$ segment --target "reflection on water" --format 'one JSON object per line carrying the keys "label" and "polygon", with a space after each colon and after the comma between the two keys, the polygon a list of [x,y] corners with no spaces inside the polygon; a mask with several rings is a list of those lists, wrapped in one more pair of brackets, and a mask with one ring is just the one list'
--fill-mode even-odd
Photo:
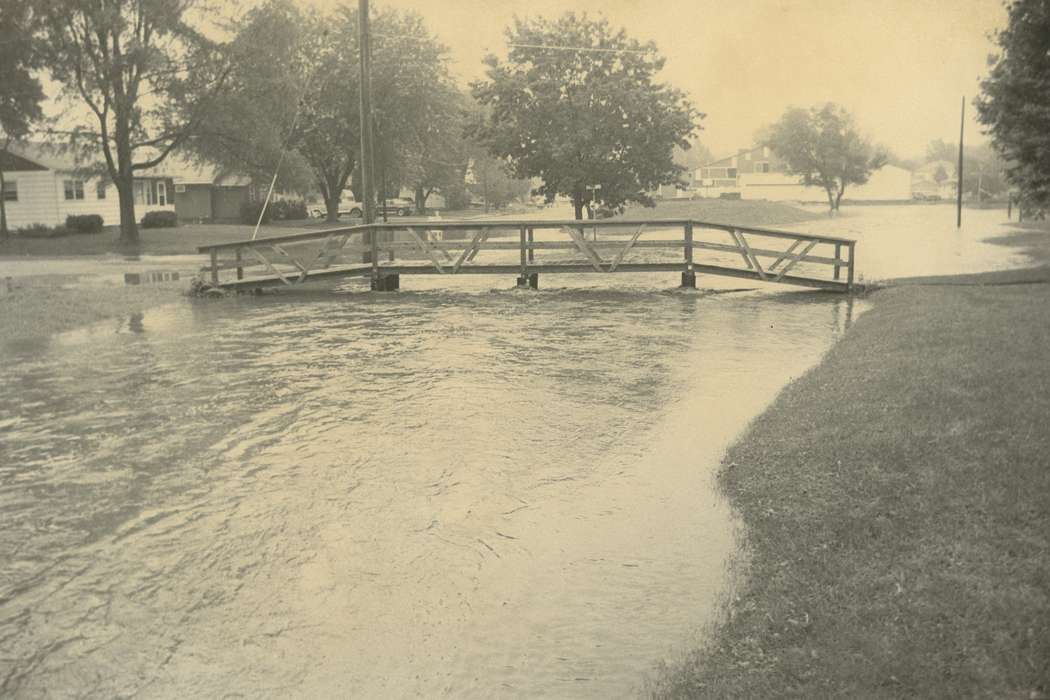
{"label": "reflection on water", "polygon": [[840,296],[808,293],[685,294],[661,291],[669,275],[634,275],[618,289],[578,290],[570,277],[561,290],[492,292],[493,278],[412,280],[416,291],[371,296],[358,286],[176,305],[61,336],[0,366],[0,684],[0,695],[199,697],[244,696],[358,697],[629,696],[652,665],[691,646],[713,609],[734,544],[730,516],[710,479],[727,443],[785,382],[811,366],[849,322],[852,306]]}

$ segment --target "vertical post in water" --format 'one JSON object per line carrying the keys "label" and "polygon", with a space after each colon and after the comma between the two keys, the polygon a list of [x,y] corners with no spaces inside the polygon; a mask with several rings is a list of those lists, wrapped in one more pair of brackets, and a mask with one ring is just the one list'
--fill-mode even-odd
{"label": "vertical post in water", "polygon": [[960,129],[957,182],[957,228],[961,228],[961,215],[963,184],[963,139],[964,125],[965,103],[965,96],[963,96],[961,102]]}
{"label": "vertical post in water", "polygon": [[218,271],[217,250],[213,248],[210,252],[211,274],[211,278],[212,284],[217,286],[219,281],[218,278]]}
{"label": "vertical post in water", "polygon": [[[361,190],[363,201],[363,223],[367,225],[373,224],[375,220],[373,158],[372,120],[370,79],[371,75],[371,61],[369,19],[369,0],[359,0],[360,101],[361,175],[362,175]],[[377,264],[375,240],[377,233],[375,229],[370,229],[368,234],[372,241],[371,261],[373,265],[373,278],[377,273]]]}
{"label": "vertical post in water", "polygon": [[841,251],[842,243],[835,243],[835,254],[834,258],[835,262],[834,266],[833,279],[837,281],[840,279],[840,267],[838,264],[841,260]]}
{"label": "vertical post in water", "polygon": [[527,241],[530,247],[528,249],[527,260],[529,264],[533,263],[535,259],[534,254],[534,249],[530,246],[534,241],[534,231],[533,227],[528,227],[527,234]]}
{"label": "vertical post in water", "polygon": [[528,234],[527,227],[523,225],[520,228],[520,273],[522,277],[527,276],[527,240]]}
{"label": "vertical post in water", "polygon": [[685,288],[696,289],[696,277],[693,266],[693,223],[690,221],[684,225],[684,250],[685,270],[681,276],[681,286]]}
{"label": "vertical post in water", "polygon": [[852,294],[853,290],[854,278],[855,252],[855,242],[851,240],[848,244],[849,256],[849,260],[847,278],[847,291]]}

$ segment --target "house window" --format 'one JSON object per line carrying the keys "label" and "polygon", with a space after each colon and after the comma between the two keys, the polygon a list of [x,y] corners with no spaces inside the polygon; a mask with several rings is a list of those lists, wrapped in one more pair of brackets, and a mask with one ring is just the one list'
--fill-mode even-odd
{"label": "house window", "polygon": [[3,186],[3,200],[7,201],[18,202],[18,185],[17,181],[6,180]]}
{"label": "house window", "polygon": [[756,162],[755,167],[755,172],[760,173],[766,173],[770,172],[770,166],[769,162]]}
{"label": "house window", "polygon": [[64,196],[65,200],[84,200],[84,182],[81,180],[64,180]]}
{"label": "house window", "polygon": [[731,167],[733,168],[728,168],[726,173],[726,177],[735,179],[737,176],[737,168],[735,167]]}
{"label": "house window", "polygon": [[177,194],[186,192],[186,185],[184,184],[175,184],[174,187],[174,192]]}
{"label": "house window", "polygon": [[146,183],[141,181],[134,181],[133,192],[135,204],[146,204]]}
{"label": "house window", "polygon": [[167,206],[167,196],[166,183],[163,181],[159,181],[156,183],[157,189],[157,204],[163,206]]}
{"label": "house window", "polygon": [[99,200],[105,200],[107,193],[107,186],[105,180],[99,180],[96,184],[96,198]]}

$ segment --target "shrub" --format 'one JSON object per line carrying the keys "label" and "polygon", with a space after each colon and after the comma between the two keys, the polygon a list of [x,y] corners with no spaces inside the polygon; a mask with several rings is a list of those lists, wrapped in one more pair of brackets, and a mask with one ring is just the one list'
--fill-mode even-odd
{"label": "shrub", "polygon": [[[259,216],[262,206],[262,202],[246,202],[241,205],[240,215],[242,223],[254,225],[259,221]],[[269,223],[272,213],[271,207],[267,207],[265,214],[262,220],[262,224]]]}
{"label": "shrub", "polygon": [[32,238],[55,238],[68,235],[72,232],[65,226],[50,227],[44,224],[36,223],[17,229],[16,233],[19,237]]}
{"label": "shrub", "polygon": [[[300,200],[296,201],[282,200],[271,203],[269,209],[273,220],[296,220],[308,218],[307,210],[305,202]],[[258,214],[256,211],[256,218]]]}
{"label": "shrub", "polygon": [[68,215],[65,224],[65,228],[77,233],[83,233],[88,234],[101,232],[103,227],[103,219],[100,215],[94,214],[89,214],[85,215]]}
{"label": "shrub", "polygon": [[177,214],[173,211],[155,211],[146,213],[143,217],[141,224],[143,228],[169,228],[177,226]]}

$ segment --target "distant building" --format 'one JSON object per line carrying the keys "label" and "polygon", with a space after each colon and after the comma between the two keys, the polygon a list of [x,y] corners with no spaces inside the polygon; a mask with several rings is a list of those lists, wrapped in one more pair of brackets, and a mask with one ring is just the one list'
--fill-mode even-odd
{"label": "distant building", "polygon": [[[182,221],[231,221],[240,219],[242,206],[260,196],[249,177],[224,172],[214,165],[189,161],[176,155],[169,157],[167,168],[174,181],[175,209],[178,219]],[[267,195],[264,189],[261,196]]]}
{"label": "distant building", "polygon": [[[799,176],[788,174],[786,165],[768,146],[757,146],[706,164],[695,171],[695,192],[703,197],[738,197],[744,199],[762,199],[774,201],[827,202],[827,196],[823,188],[801,185]],[[872,173],[867,184],[847,186],[843,200],[866,201],[903,201],[912,199],[912,172],[890,164]]]}
{"label": "distant building", "polygon": [[956,195],[957,184],[956,171],[957,165],[947,160],[936,160],[925,163],[915,170],[912,188],[913,197],[921,199],[953,199]]}
{"label": "distant building", "polygon": [[[3,172],[5,183],[3,194],[8,227],[13,230],[37,224],[52,226],[64,224],[67,216],[96,214],[102,217],[104,225],[118,225],[120,220],[119,201],[116,189],[107,177],[88,173],[87,163],[79,162],[69,153],[43,144],[22,143],[12,145],[0,155],[0,168]],[[175,211],[173,180],[161,167],[135,173],[134,192],[136,218],[140,220],[145,213],[156,211]]]}

